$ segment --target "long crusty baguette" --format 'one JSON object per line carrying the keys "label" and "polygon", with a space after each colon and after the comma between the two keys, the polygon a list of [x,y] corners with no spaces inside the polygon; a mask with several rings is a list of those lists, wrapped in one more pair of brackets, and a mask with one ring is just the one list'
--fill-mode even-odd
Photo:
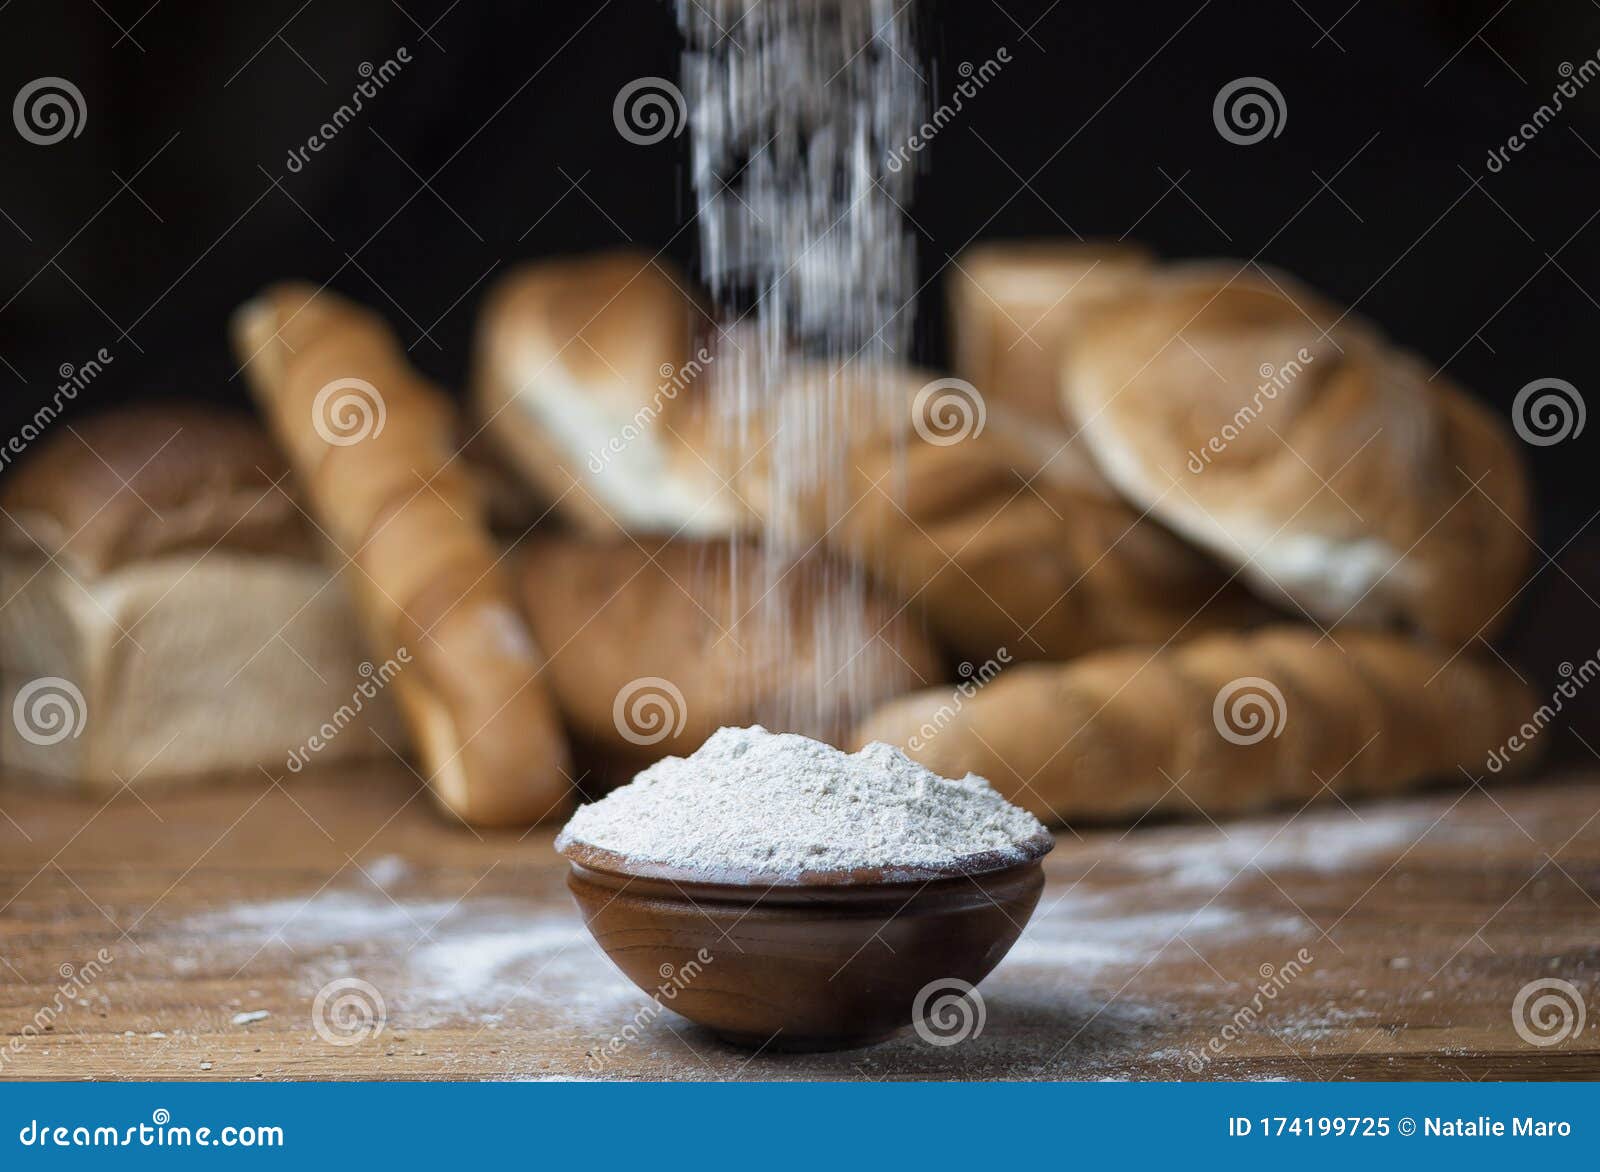
{"label": "long crusty baguette", "polygon": [[[795,590],[788,597],[781,631],[766,630],[760,598],[765,585],[759,551],[747,543],[617,538],[603,540],[541,535],[519,545],[515,573],[535,636],[549,657],[546,674],[575,742],[637,766],[668,754],[686,755],[720,726],[780,721],[786,710],[820,711],[827,725],[806,730],[836,743],[848,734],[854,716],[892,697],[945,679],[938,655],[920,625],[889,594],[869,589],[862,600],[862,645],[827,640],[829,567],[802,565],[794,572],[823,591]],[[859,694],[847,697],[842,681],[849,677]]]}
{"label": "long crusty baguette", "polygon": [[458,426],[451,402],[416,373],[381,318],[335,295],[294,284],[275,286],[238,311],[234,339],[259,403],[292,463],[325,536],[356,572],[350,578],[371,647],[386,658],[405,647],[413,660],[393,685],[431,787],[444,807],[472,826],[525,824],[562,815],[569,803],[568,754],[555,708],[540,677],[543,660],[503,574],[471,476],[455,456]]}
{"label": "long crusty baguette", "polygon": [[[1339,631],[1337,645],[1307,627],[1277,626],[1252,634],[1218,634],[1163,650],[1124,647],[1063,665],[1024,665],[956,691],[930,689],[891,702],[858,727],[854,740],[892,742],[943,776],[977,773],[1041,818],[1056,821],[1130,819],[1153,813],[1225,815],[1274,804],[1329,796],[1389,793],[1466,769],[1479,776],[1491,751],[1503,745],[1534,710],[1533,694],[1507,668],[1377,632]],[[1512,760],[1529,765],[1534,753],[1524,750]]]}

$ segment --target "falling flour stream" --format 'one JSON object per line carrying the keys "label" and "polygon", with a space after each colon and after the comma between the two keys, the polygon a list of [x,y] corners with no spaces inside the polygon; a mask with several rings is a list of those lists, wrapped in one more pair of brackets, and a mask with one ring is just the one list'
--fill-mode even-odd
{"label": "falling flour stream", "polygon": [[[847,511],[847,433],[858,427],[897,429],[905,410],[891,399],[892,380],[871,377],[907,357],[916,287],[914,249],[903,208],[909,201],[913,168],[890,169],[889,158],[921,122],[925,98],[908,4],[879,0],[678,0],[702,269],[719,321],[711,399],[721,443],[739,469],[759,462],[766,471],[769,514],[761,541],[754,597],[733,600],[738,612],[750,611],[759,644],[746,657],[752,671],[777,671],[799,655],[824,666],[811,693],[781,692],[783,710],[759,714],[772,728],[823,735],[854,720],[870,700],[863,681],[894,675],[899,670],[864,618],[865,582],[859,569],[796,563],[810,544],[781,505],[803,494],[820,494],[828,526]],[[818,601],[814,628],[797,636],[789,619],[799,592],[812,592]],[[802,370],[808,386],[796,394]]]}

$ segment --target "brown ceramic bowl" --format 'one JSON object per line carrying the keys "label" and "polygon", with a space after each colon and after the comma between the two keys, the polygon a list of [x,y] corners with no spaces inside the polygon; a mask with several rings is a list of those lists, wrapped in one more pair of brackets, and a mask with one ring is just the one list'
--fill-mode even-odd
{"label": "brown ceramic bowl", "polygon": [[956,981],[975,986],[1008,953],[1037,905],[1045,880],[1040,860],[1054,845],[1048,833],[1026,843],[1026,859],[976,855],[940,870],[887,873],[877,870],[818,872],[779,882],[748,875],[717,875],[634,862],[584,843],[568,843],[562,851],[572,864],[568,884],[595,939],[620,970],[660,1003],[738,1046],[790,1050],[851,1049],[880,1041],[913,1024],[914,1005],[926,1012],[940,1004],[937,995],[918,1006],[918,993],[938,981]]}

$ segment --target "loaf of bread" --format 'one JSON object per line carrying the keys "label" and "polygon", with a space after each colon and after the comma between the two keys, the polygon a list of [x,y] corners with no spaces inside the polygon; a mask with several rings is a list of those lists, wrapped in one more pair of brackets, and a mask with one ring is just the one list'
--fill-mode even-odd
{"label": "loaf of bread", "polygon": [[[946,677],[928,637],[899,604],[879,591],[868,591],[857,628],[866,635],[860,644],[826,638],[837,600],[799,589],[786,602],[781,631],[764,629],[759,599],[765,584],[757,550],[746,543],[579,538],[541,535],[521,543],[516,572],[533,632],[550,657],[546,672],[573,740],[611,760],[640,765],[667,754],[686,755],[719,727],[765,722],[784,728],[786,713],[820,710],[825,724],[803,730],[836,743],[848,735],[853,714]],[[799,566],[792,577],[825,588],[838,579],[824,567]],[[859,694],[847,696],[842,680],[853,680]]]}
{"label": "loaf of bread", "polygon": [[312,548],[281,457],[259,425],[245,417],[198,407],[153,405],[120,409],[55,429],[11,473],[0,490],[0,677],[9,711],[0,726],[5,771],[88,788],[148,787],[264,768],[274,778],[307,766],[387,753],[373,732],[393,743],[400,733],[392,701],[368,680],[374,670],[352,629],[352,608]]}
{"label": "loaf of bread", "polygon": [[948,273],[947,294],[954,370],[995,405],[1004,405],[1052,431],[1075,430],[1076,423],[1065,419],[1060,392],[1061,349],[1074,324],[1097,306],[1138,288],[1153,266],[1149,253],[1135,246],[1032,240],[977,245],[964,251]]}
{"label": "loaf of bread", "polygon": [[1529,488],[1517,447],[1500,422],[1442,376],[1430,377],[1417,361],[1289,278],[1242,275],[1227,265],[1176,266],[1145,278],[1143,288],[1083,316],[1063,351],[1063,394],[1100,468],[1131,502],[1236,570],[1257,592],[1326,625],[1347,623],[1408,629],[1457,645],[1498,630],[1526,573],[1532,548]]}
{"label": "loaf of bread", "polygon": [[846,482],[776,499],[760,456],[732,475],[741,496],[762,517],[790,508],[786,527],[853,559],[920,610],[943,642],[976,665],[1004,650],[1014,660],[1057,660],[1132,641],[1157,641],[1261,623],[1272,613],[1202,556],[1161,527],[1138,517],[1096,478],[1076,481],[1041,471],[1040,426],[1022,424],[1002,406],[978,404],[963,389],[908,368],[834,375],[802,370],[785,394],[844,402],[871,399],[878,388],[850,385],[861,378],[893,379],[903,408],[901,427],[834,427],[835,434],[847,437]]}
{"label": "loaf of bread", "polygon": [[742,524],[742,510],[695,448],[715,357],[704,343],[705,317],[667,262],[638,253],[623,252],[582,259],[525,264],[501,280],[487,297],[477,332],[472,402],[476,424],[500,452],[566,518],[585,532],[608,536],[623,531],[691,537],[732,532]]}
{"label": "loaf of bread", "polygon": [[291,461],[337,564],[349,566],[348,582],[374,656],[386,659],[404,649],[411,661],[393,685],[427,781],[443,806],[470,826],[522,825],[562,815],[572,800],[568,751],[542,671],[543,663],[490,534],[473,477],[456,455],[459,422],[450,400],[416,373],[381,318],[333,294],[302,285],[282,285],[267,291],[236,314],[233,337],[257,400]]}
{"label": "loaf of bread", "polygon": [[[1496,660],[1459,655],[1383,632],[1340,630],[1337,643],[1304,626],[1273,626],[1252,634],[1223,633],[1166,648],[1130,647],[1096,654],[1065,665],[1023,665],[954,690],[930,689],[892,701],[859,726],[854,741],[889,741],[943,776],[979,773],[1014,801],[1055,823],[1140,818],[1148,814],[1227,816],[1274,804],[1396,792],[1429,780],[1484,776],[1488,760],[1532,715],[1536,703],[1530,690]],[[1519,769],[1532,763],[1538,742],[1510,758]]]}

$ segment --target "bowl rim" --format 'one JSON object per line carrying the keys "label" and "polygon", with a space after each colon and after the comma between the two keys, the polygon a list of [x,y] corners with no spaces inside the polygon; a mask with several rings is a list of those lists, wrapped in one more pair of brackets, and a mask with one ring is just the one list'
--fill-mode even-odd
{"label": "bowl rim", "polygon": [[682,886],[749,889],[880,888],[920,884],[976,876],[1036,865],[1056,846],[1053,834],[1047,828],[1019,842],[1011,851],[993,850],[964,855],[940,867],[918,866],[805,871],[793,876],[728,868],[708,870],[635,859],[578,839],[558,839],[555,850],[575,867],[625,879],[658,880]]}

